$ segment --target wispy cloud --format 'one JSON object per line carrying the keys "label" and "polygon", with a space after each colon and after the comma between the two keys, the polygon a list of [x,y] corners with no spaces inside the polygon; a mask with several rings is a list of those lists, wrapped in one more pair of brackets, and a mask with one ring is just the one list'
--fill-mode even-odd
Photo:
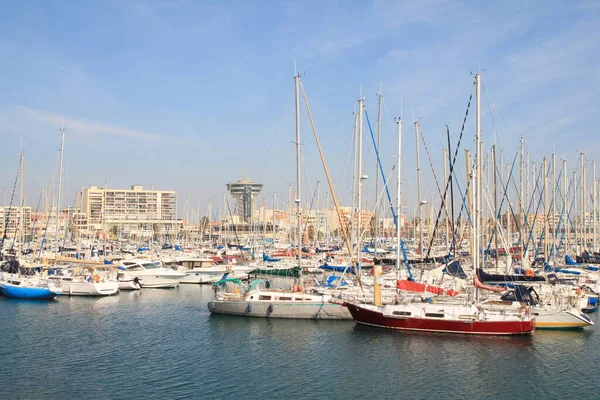
{"label": "wispy cloud", "polygon": [[37,110],[27,107],[21,108],[28,114],[37,120],[52,124],[60,127],[64,123],[65,128],[78,132],[90,134],[95,134],[126,137],[130,137],[157,140],[162,139],[163,136],[147,132],[120,127],[99,122],[93,122],[65,117],[44,111]]}

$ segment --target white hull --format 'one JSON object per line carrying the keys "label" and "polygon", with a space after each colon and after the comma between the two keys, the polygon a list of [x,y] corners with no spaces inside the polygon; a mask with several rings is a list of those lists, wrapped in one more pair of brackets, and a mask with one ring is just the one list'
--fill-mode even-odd
{"label": "white hull", "polygon": [[62,286],[63,290],[62,295],[83,296],[107,296],[116,294],[119,290],[119,284],[117,281],[101,282],[85,282],[67,281],[63,281]]}
{"label": "white hull", "polygon": [[239,297],[238,299],[228,296],[209,302],[208,307],[211,313],[252,317],[296,319],[320,319],[351,320],[352,316],[347,308],[339,304],[329,303],[329,296],[313,295],[300,292],[282,291],[270,291],[266,290],[247,294],[244,298]]}
{"label": "white hull", "polygon": [[186,271],[186,275],[181,281],[180,283],[191,284],[214,283],[222,279],[227,270],[225,269],[214,271],[216,270],[210,270],[206,268],[191,270]]}
{"label": "white hull", "polygon": [[141,286],[132,279],[128,280],[119,281],[119,290],[123,290],[127,291],[132,290],[137,290],[141,289]]}
{"label": "white hull", "polygon": [[183,278],[183,275],[172,276],[174,275],[150,275],[146,276],[138,276],[140,284],[143,288],[176,288]]}
{"label": "white hull", "polygon": [[536,329],[580,329],[594,324],[586,315],[583,315],[576,310],[547,310],[533,307],[532,311],[535,317],[535,323]]}

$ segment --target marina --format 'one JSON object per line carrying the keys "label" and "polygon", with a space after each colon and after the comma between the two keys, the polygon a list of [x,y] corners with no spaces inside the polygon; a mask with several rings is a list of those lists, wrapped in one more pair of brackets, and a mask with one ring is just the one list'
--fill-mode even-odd
{"label": "marina", "polygon": [[[0,345],[2,381],[0,398],[55,398],[64,396],[82,398],[224,398],[240,397],[254,399],[266,396],[273,398],[397,398],[400,390],[404,398],[442,397],[449,398],[480,398],[521,397],[524,390],[530,398],[569,398],[594,399],[600,389],[596,369],[600,346],[597,324],[582,331],[539,331],[529,336],[468,336],[438,333],[394,332],[357,325],[353,321],[300,320],[244,318],[211,314],[206,305],[214,296],[210,285],[181,285],[175,289],[144,289],[103,298],[61,297],[51,302],[37,302],[0,298],[0,312],[3,316],[0,332],[5,339]],[[52,366],[35,369],[35,378],[31,368],[42,363]],[[399,388],[398,379],[412,382]]]}
{"label": "marina", "polygon": [[595,168],[600,148],[597,132],[600,5],[589,1],[549,4],[537,2],[472,3],[448,0],[283,3],[161,1],[63,3],[52,0],[40,3],[10,3],[0,15],[0,52],[6,56],[0,68],[0,309],[0,399],[172,399],[392,399],[599,399],[600,379],[595,378],[600,357],[600,179]]}

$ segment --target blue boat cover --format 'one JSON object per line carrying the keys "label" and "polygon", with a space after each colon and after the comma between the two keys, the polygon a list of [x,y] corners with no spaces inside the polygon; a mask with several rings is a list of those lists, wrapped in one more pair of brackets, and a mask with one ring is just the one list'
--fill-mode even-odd
{"label": "blue boat cover", "polygon": [[572,260],[572,258],[568,255],[565,256],[565,261],[567,265],[580,265],[580,264]]}
{"label": "blue boat cover", "polygon": [[276,262],[281,261],[281,259],[273,258],[272,258],[268,255],[265,253],[263,253],[263,261],[268,262]]}
{"label": "blue boat cover", "polygon": [[459,260],[453,260],[447,264],[443,271],[443,272],[448,274],[462,279],[466,279],[468,277],[467,276],[464,270],[460,264]]}

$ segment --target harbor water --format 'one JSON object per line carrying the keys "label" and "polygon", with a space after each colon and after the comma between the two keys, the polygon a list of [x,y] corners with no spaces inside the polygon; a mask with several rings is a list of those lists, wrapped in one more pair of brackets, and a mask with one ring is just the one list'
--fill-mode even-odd
{"label": "harbor water", "polygon": [[536,332],[532,337],[493,337],[397,332],[358,326],[352,321],[310,321],[257,319],[210,315],[206,303],[214,296],[211,286],[182,285],[176,289],[150,289],[101,298],[61,297],[52,302],[29,301],[0,298],[0,360],[0,399],[51,399],[66,398],[89,399],[173,398],[240,399],[389,399],[467,398],[600,399],[600,379],[598,373],[600,342],[597,325],[582,332]]}

